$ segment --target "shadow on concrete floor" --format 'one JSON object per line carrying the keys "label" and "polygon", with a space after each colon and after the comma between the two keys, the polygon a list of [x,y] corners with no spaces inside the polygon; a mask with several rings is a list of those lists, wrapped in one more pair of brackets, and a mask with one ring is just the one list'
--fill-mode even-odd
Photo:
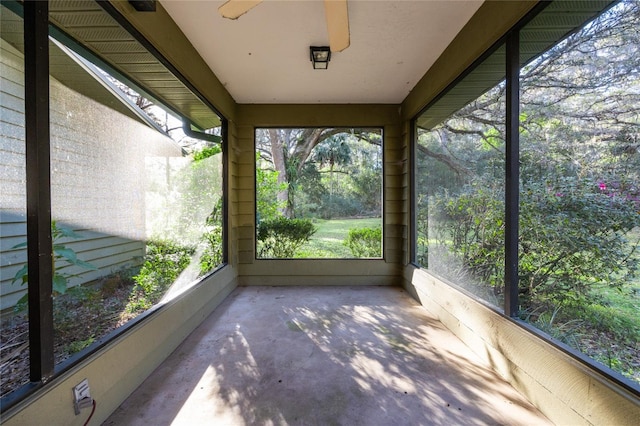
{"label": "shadow on concrete floor", "polygon": [[242,287],[236,289],[112,415],[104,425],[399,425],[550,424],[548,420],[492,370],[480,362],[469,349],[401,289],[394,287]]}

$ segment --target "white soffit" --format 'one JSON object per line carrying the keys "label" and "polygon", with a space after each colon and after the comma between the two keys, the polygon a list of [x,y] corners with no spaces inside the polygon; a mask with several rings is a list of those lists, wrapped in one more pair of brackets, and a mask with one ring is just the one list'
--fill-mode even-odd
{"label": "white soffit", "polygon": [[482,1],[438,0],[349,0],[348,4],[351,44],[346,50],[333,54],[327,70],[314,70],[309,59],[309,45],[328,45],[323,0],[294,0],[290,1],[266,0],[235,21],[222,18],[217,9],[224,1],[209,1],[159,0],[196,49],[238,103],[385,103],[396,104],[402,101],[481,5]]}

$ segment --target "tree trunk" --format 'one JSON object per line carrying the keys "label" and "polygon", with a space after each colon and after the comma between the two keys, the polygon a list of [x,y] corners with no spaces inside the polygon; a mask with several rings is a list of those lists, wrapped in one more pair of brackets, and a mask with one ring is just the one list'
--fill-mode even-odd
{"label": "tree trunk", "polygon": [[292,212],[289,200],[289,188],[288,190],[289,178],[287,172],[285,153],[286,146],[283,141],[280,134],[277,129],[269,129],[269,135],[271,144],[271,152],[274,166],[278,174],[278,185],[286,184],[286,188],[278,192],[277,197],[278,204],[285,206],[279,210],[286,217],[291,218],[293,212]]}

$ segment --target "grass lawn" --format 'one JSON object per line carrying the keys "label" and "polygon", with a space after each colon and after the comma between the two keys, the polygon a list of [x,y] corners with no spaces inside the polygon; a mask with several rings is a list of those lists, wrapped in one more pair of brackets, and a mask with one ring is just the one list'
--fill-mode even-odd
{"label": "grass lawn", "polygon": [[314,219],[314,225],[319,229],[311,238],[308,244],[302,247],[296,255],[295,258],[354,258],[349,249],[342,244],[346,238],[350,229],[367,227],[372,228],[381,226],[381,218],[366,218],[362,219],[338,219],[328,220]]}
{"label": "grass lawn", "polygon": [[[589,355],[640,383],[640,296],[638,282],[634,281],[628,283],[621,288],[612,288],[605,285],[596,285],[592,287],[592,292],[600,302],[586,306],[575,316],[585,320],[585,328],[587,332],[583,334],[583,338],[585,350]],[[592,344],[595,339],[596,344]]]}

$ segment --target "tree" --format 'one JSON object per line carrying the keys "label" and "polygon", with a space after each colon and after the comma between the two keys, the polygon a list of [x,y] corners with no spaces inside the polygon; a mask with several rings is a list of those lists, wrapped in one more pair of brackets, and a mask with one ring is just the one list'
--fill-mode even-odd
{"label": "tree", "polygon": [[313,161],[321,165],[328,165],[330,170],[330,190],[329,192],[330,198],[333,197],[334,191],[334,176],[335,166],[345,165],[351,163],[351,150],[349,145],[346,141],[346,135],[342,134],[334,135],[326,139],[315,147],[312,159]]}
{"label": "tree", "polygon": [[381,133],[379,129],[312,128],[301,129],[281,128],[279,129],[257,129],[256,134],[256,149],[262,159],[272,163],[276,172],[278,172],[278,182],[283,188],[278,194],[277,199],[279,203],[287,203],[282,210],[283,215],[290,218],[295,217],[295,194],[299,178],[315,147],[334,136],[342,134],[351,136],[381,146]]}
{"label": "tree", "polygon": [[[628,1],[621,3],[524,66],[521,71],[521,148],[523,177],[538,177],[548,172],[577,173],[589,173],[589,170],[611,168],[610,154],[626,154],[624,167],[630,170],[629,160],[638,165],[640,124],[638,117],[640,113],[640,54],[640,2]],[[421,156],[430,158],[450,169],[454,176],[467,182],[477,173],[486,173],[488,163],[501,162],[504,155],[504,82],[501,82],[468,104],[430,131],[419,131],[419,142],[417,148]],[[607,155],[595,155],[595,147],[608,145]]]}

